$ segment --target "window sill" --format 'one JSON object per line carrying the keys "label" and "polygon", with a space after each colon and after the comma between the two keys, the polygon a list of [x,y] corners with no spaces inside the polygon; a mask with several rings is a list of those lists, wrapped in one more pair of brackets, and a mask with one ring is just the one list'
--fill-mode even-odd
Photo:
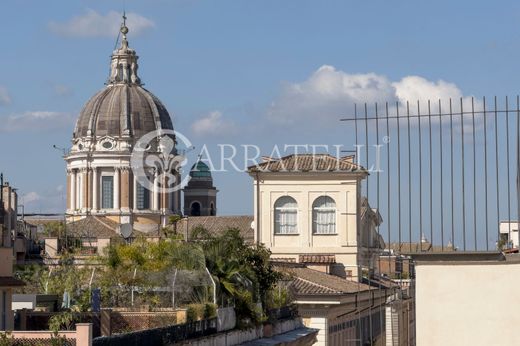
{"label": "window sill", "polygon": [[274,236],[298,236],[301,234],[299,233],[274,233]]}
{"label": "window sill", "polygon": [[311,235],[316,236],[336,236],[339,234],[337,233],[314,233]]}

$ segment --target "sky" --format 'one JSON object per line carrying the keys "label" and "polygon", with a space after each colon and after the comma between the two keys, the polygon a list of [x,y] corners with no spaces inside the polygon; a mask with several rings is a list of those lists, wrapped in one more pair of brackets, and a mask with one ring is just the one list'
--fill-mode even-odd
{"label": "sky", "polygon": [[[270,155],[275,144],[282,146],[286,144],[347,145],[345,125],[338,119],[353,114],[353,103],[395,102],[466,97],[515,96],[518,92],[518,67],[520,52],[520,4],[516,1],[396,1],[224,0],[115,0],[45,1],[13,0],[0,3],[0,31],[2,39],[0,64],[0,169],[11,184],[18,188],[27,212],[62,212],[65,208],[65,165],[59,148],[69,148],[75,120],[85,102],[104,85],[108,75],[109,58],[114,47],[123,8],[128,12],[129,42],[140,57],[139,74],[146,87],[161,99],[172,116],[175,129],[186,135],[196,147],[190,154],[192,159],[206,146],[211,157],[219,162],[218,153],[228,144],[238,146],[236,164],[243,168],[244,145],[258,145],[262,155]],[[226,172],[214,172],[215,184],[219,190],[218,210],[221,215],[253,214],[252,179],[245,173],[225,165]]]}

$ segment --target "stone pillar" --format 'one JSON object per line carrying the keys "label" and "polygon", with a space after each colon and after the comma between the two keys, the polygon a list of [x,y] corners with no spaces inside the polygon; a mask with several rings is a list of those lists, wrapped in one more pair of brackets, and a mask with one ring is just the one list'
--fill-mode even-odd
{"label": "stone pillar", "polygon": [[99,209],[99,183],[98,168],[94,166],[93,170],[93,174],[92,185],[93,186],[92,191],[92,207],[94,211],[100,210]]}
{"label": "stone pillar", "polygon": [[87,168],[83,168],[82,171],[81,177],[82,183],[82,209],[88,209],[88,172]]}
{"label": "stone pillar", "polygon": [[119,167],[115,167],[114,178],[114,209],[118,210],[119,208],[120,210],[120,196],[121,198],[120,189],[120,175],[121,171]]}
{"label": "stone pillar", "polygon": [[90,346],[92,345],[93,335],[93,327],[92,323],[80,323],[76,324],[76,346]]}
{"label": "stone pillar", "polygon": [[66,206],[67,210],[71,210],[72,209],[71,198],[71,177],[72,171],[69,169],[67,169],[67,176],[66,195],[67,193],[66,200]]}
{"label": "stone pillar", "polygon": [[159,181],[158,172],[159,171],[155,170],[154,175],[153,198],[152,209],[155,210],[159,210],[160,206],[159,191]]}
{"label": "stone pillar", "polygon": [[123,167],[121,170],[121,209],[124,211],[129,211],[130,207],[130,178],[131,174],[130,169],[129,167]]}
{"label": "stone pillar", "polygon": [[70,201],[70,208],[72,211],[76,210],[76,198],[77,200],[76,193],[76,189],[77,181],[76,172],[73,168],[71,171],[71,176]]}
{"label": "stone pillar", "polygon": [[138,181],[137,183],[137,179],[134,174],[132,177],[133,185],[132,183],[133,189],[132,188],[133,193],[132,196],[133,204],[132,202],[133,207],[132,208],[134,211],[134,213],[137,209],[137,187]]}
{"label": "stone pillar", "polygon": [[88,168],[87,173],[87,208],[88,210],[92,210],[93,202],[93,197],[92,193],[93,193],[92,183],[93,177],[93,173],[91,168]]}
{"label": "stone pillar", "polygon": [[[168,210],[169,206],[169,193],[165,191],[161,192],[161,211],[165,212]],[[166,176],[163,176],[161,183],[164,191],[166,189],[168,185],[166,184],[168,183],[167,178]]]}

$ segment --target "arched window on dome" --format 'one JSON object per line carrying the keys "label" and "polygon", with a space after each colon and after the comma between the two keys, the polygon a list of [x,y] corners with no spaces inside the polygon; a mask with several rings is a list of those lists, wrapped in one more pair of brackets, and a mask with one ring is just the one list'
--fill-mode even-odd
{"label": "arched window on dome", "polygon": [[210,216],[215,216],[216,212],[215,213],[215,208],[213,203],[211,203],[210,206]]}
{"label": "arched window on dome", "polygon": [[335,202],[331,197],[327,196],[319,196],[313,203],[312,209],[313,213],[313,234],[336,234],[336,206]]}
{"label": "arched window on dome", "polygon": [[295,199],[289,196],[284,196],[277,199],[274,205],[274,234],[297,234],[298,232],[297,215],[298,217],[298,207],[297,203]]}

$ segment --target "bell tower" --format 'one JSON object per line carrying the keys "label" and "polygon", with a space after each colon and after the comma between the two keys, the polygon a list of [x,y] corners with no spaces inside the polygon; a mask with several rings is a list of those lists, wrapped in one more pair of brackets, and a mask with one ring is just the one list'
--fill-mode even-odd
{"label": "bell tower", "polygon": [[184,216],[215,216],[217,212],[217,204],[216,197],[218,190],[213,185],[213,179],[209,167],[199,159],[192,167],[189,174],[190,176],[190,180],[184,190]]}

